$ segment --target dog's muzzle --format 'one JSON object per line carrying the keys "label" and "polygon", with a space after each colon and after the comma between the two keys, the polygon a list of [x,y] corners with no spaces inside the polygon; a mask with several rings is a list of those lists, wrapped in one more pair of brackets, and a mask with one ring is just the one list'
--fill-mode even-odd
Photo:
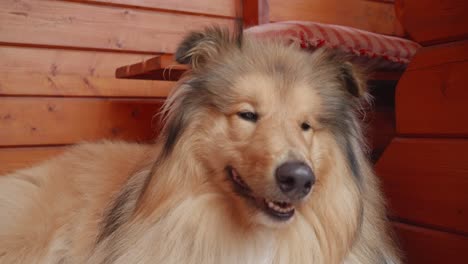
{"label": "dog's muzzle", "polygon": [[301,162],[289,162],[283,164],[277,168],[275,175],[277,184],[279,189],[284,196],[284,199],[280,200],[270,199],[266,197],[261,197],[256,194],[232,166],[227,166],[226,169],[228,177],[232,182],[235,192],[251,201],[257,207],[276,220],[285,221],[291,218],[295,212],[295,207],[294,203],[305,197],[310,191],[312,186],[315,182],[315,177],[309,166]]}

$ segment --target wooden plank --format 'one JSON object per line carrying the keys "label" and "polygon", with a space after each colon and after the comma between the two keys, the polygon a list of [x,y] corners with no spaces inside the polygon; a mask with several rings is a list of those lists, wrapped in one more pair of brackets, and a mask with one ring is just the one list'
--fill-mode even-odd
{"label": "wooden plank", "polygon": [[164,100],[154,99],[104,99],[70,98],[46,98],[22,97],[16,98],[2,97],[0,101],[0,146],[31,145],[58,144],[70,144],[85,140],[95,140],[105,138],[144,141],[150,140],[156,135],[159,128],[158,119],[153,119]]}
{"label": "wooden plank", "polygon": [[67,148],[64,146],[51,146],[49,147],[28,147],[6,148],[0,148],[0,176],[14,171],[20,169],[26,168],[38,163],[46,160],[63,152]]}
{"label": "wooden plank", "polygon": [[154,80],[167,80],[174,81],[179,80],[183,73],[190,68],[188,65],[179,64],[173,60],[173,56],[169,54],[161,55],[149,59],[142,62],[124,66],[117,68],[116,73],[117,78],[139,79]]}
{"label": "wooden plank", "polygon": [[[457,50],[447,45],[439,47],[434,47],[429,51],[425,51],[420,60],[417,54],[409,69],[402,77],[399,82],[396,94],[396,102],[397,133],[401,134],[449,136],[459,136],[464,137],[468,136],[468,112],[466,106],[468,102],[468,89],[466,89],[466,84],[468,80],[468,59],[462,57],[468,53],[468,41],[465,41]],[[431,63],[429,58],[431,54],[435,54],[434,58],[435,62]],[[460,53],[453,52],[460,49]],[[444,53],[445,48],[448,52]],[[423,65],[418,66],[419,62]]]}
{"label": "wooden plank", "polygon": [[[134,79],[157,80],[169,80],[174,81],[178,80],[186,70],[190,69],[190,65],[184,65],[177,63],[174,59],[172,54],[161,54],[163,55],[158,55],[144,61],[128,65],[122,66],[116,69],[116,77],[119,78]],[[369,80],[397,80],[402,76],[402,72],[396,71],[378,71],[369,73]]]}
{"label": "wooden plank", "polygon": [[15,73],[22,74],[41,73],[53,76],[63,75],[73,75],[99,77],[114,77],[115,69],[123,65],[144,61],[154,56],[146,54],[132,54],[115,52],[85,51],[40,48],[22,47],[0,46],[0,72],[5,73]]}
{"label": "wooden plank", "polygon": [[270,0],[270,21],[301,20],[311,21],[348,26],[383,34],[399,36],[405,35],[403,29],[395,16],[393,3],[373,2],[362,0],[331,0],[327,1],[315,0],[294,0],[290,1],[274,0]]}
{"label": "wooden plank", "polygon": [[407,71],[422,69],[430,67],[439,66],[445,64],[453,63],[468,60],[468,40],[460,41],[420,48],[417,53],[412,59],[410,63],[407,68]]}
{"label": "wooden plank", "polygon": [[413,40],[425,45],[464,39],[468,39],[468,16],[466,15],[468,10],[468,1],[462,0],[448,0],[444,1],[436,0],[426,0],[422,4],[420,0],[396,0],[396,12],[398,17],[404,28]]}
{"label": "wooden plank", "polygon": [[405,258],[404,263],[417,264],[435,264],[448,263],[453,264],[460,263],[465,263],[468,258],[468,237],[466,236],[452,234],[400,223],[394,223],[394,227],[399,237]]}
{"label": "wooden plank", "polygon": [[70,75],[60,75],[54,76],[49,74],[33,73],[28,74],[0,72],[0,95],[4,95],[15,96],[19,95],[62,96],[109,97],[167,97],[174,86],[176,82],[166,81],[128,80],[123,79],[119,80],[114,78]]}
{"label": "wooden plank", "polygon": [[468,233],[468,140],[464,139],[410,139],[396,138],[390,144],[376,165],[376,170],[382,181],[385,193],[389,200],[391,212],[394,217],[447,230]]}
{"label": "wooden plank", "polygon": [[147,9],[162,10],[184,12],[195,13],[204,15],[221,16],[235,18],[236,16],[236,3],[241,0],[193,0],[189,1],[185,0],[173,0],[169,1],[165,0],[72,0],[75,1],[91,3],[110,4],[118,6],[130,7],[149,8]]}
{"label": "wooden plank", "polygon": [[269,0],[253,0],[251,1],[243,1],[242,11],[243,15],[243,23],[244,27],[248,27],[255,26],[261,24],[270,23],[269,12]]}
{"label": "wooden plank", "polygon": [[91,5],[75,2],[67,2],[47,0],[22,0],[19,5],[16,0],[5,0],[0,2],[0,42],[23,44],[34,44],[84,48],[94,48],[112,50],[121,50],[151,52],[174,53],[177,45],[188,31],[202,28],[206,26],[216,24],[233,27],[234,19],[208,17],[153,11],[147,10],[98,5]]}

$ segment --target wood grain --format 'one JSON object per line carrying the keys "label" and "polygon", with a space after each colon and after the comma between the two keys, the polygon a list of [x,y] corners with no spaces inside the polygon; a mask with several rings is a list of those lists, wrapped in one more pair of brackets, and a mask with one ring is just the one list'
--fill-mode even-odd
{"label": "wood grain", "polygon": [[33,73],[39,73],[53,76],[64,75],[78,75],[82,77],[88,76],[95,77],[114,77],[115,69],[123,65],[140,62],[155,56],[146,54],[134,54],[114,52],[90,51],[86,51],[25,47],[0,46],[0,73],[14,73],[27,75]]}
{"label": "wood grain", "polygon": [[468,39],[468,18],[467,14],[468,8],[468,1],[462,0],[448,0],[444,1],[436,0],[425,0],[423,3],[419,0],[396,0],[396,12],[398,17],[404,28],[411,38],[419,43],[426,45],[457,40]]}
{"label": "wood grain", "polygon": [[85,140],[94,140],[106,138],[113,139],[120,139],[136,141],[146,141],[151,139],[156,135],[159,128],[158,119],[153,119],[164,100],[152,99],[96,99],[74,98],[44,98],[24,97],[14,98],[2,97],[0,101],[0,146],[58,144],[70,144]]}
{"label": "wood grain", "polygon": [[55,76],[48,74],[32,73],[27,75],[19,73],[8,73],[0,72],[0,95],[17,96],[29,96],[33,95],[42,96],[69,96],[92,97],[159,97],[166,98],[174,86],[176,82],[166,81],[128,80],[123,79],[119,80],[114,78],[104,77],[82,77],[75,75],[59,75]]}
{"label": "wood grain", "polygon": [[196,13],[206,15],[221,16],[235,18],[236,16],[236,5],[239,0],[192,0],[190,1],[184,0],[113,0],[78,0],[79,2],[107,4],[117,5],[118,6],[147,8],[149,9],[174,11]]}
{"label": "wood grain", "polygon": [[179,79],[185,71],[191,68],[187,65],[183,65],[176,62],[171,54],[165,54],[156,56],[145,61],[129,65],[122,66],[116,69],[116,77],[119,78],[135,79],[158,80],[170,80],[175,81]]}
{"label": "wood grain", "polygon": [[468,41],[465,42],[431,48],[427,52],[423,47],[421,58],[418,53],[414,60],[399,82],[396,94],[396,108],[397,130],[399,134],[450,136],[468,137],[468,113],[467,108],[468,92],[466,88],[468,72]]}
{"label": "wood grain", "polygon": [[20,169],[26,168],[60,154],[67,148],[64,146],[50,146],[48,147],[22,147],[4,148],[0,148],[0,176],[14,171]]}
{"label": "wood grain", "polygon": [[168,53],[173,53],[181,39],[188,31],[202,28],[209,25],[218,24],[222,26],[233,26],[234,19],[208,17],[118,7],[97,5],[90,5],[77,2],[67,2],[47,0],[23,0],[19,2],[15,0],[0,1],[0,36],[0,42],[23,44],[49,45],[82,48],[94,48],[110,50],[119,50]]}
{"label": "wood grain", "polygon": [[465,263],[468,258],[468,237],[464,236],[447,233],[400,223],[394,223],[394,227],[401,243],[405,259],[404,263],[415,264],[439,264],[443,263],[458,264]]}
{"label": "wood grain", "polygon": [[468,234],[468,140],[464,139],[410,139],[396,138],[390,144],[376,165],[377,174],[382,180],[384,191],[389,200],[390,207],[393,217],[404,219],[426,225]]}
{"label": "wood grain", "polygon": [[270,0],[270,21],[301,20],[311,21],[348,26],[383,34],[399,36],[403,36],[404,32],[399,22],[396,18],[393,5],[392,3],[376,2],[361,0],[331,0],[327,1],[315,0],[294,0],[290,1],[276,0]]}

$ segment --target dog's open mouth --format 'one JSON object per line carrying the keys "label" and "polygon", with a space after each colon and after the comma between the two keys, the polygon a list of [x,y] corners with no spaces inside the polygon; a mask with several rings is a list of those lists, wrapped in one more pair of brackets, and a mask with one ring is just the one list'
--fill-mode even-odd
{"label": "dog's open mouth", "polygon": [[257,197],[249,186],[245,182],[242,178],[233,167],[229,166],[226,169],[229,178],[232,182],[237,193],[245,198],[252,200],[257,207],[262,210],[268,215],[275,219],[283,221],[289,220],[293,216],[295,212],[295,208],[293,204],[285,201],[276,201],[270,200],[266,198],[261,197]]}

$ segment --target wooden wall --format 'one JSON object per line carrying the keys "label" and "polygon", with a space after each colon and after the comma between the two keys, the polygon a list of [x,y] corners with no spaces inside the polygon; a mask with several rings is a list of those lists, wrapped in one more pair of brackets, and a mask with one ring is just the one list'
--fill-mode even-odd
{"label": "wooden wall", "polygon": [[113,73],[117,67],[150,58],[156,54],[173,52],[182,35],[190,30],[213,24],[233,26],[238,0],[198,0],[194,1],[176,0],[91,0],[69,1],[43,0],[2,0],[0,4],[0,174],[23,167],[61,152],[64,146],[85,140],[96,140],[104,138],[149,141],[157,134],[158,124],[152,120],[173,83],[164,81],[130,80],[116,80]]}
{"label": "wooden wall", "polygon": [[395,14],[393,1],[357,0],[291,0],[287,1],[281,0],[269,0],[269,21],[302,20],[343,25],[387,35],[403,36],[404,32],[402,27]]}
{"label": "wooden wall", "polygon": [[376,166],[377,171],[382,180],[384,190],[389,201],[390,213],[400,237],[407,263],[413,264],[466,263],[468,259],[468,92],[468,32],[468,2],[456,0],[439,1],[435,0],[397,0],[396,11],[410,37],[425,46],[418,51],[400,80],[396,92],[396,129],[397,137],[393,139]]}

